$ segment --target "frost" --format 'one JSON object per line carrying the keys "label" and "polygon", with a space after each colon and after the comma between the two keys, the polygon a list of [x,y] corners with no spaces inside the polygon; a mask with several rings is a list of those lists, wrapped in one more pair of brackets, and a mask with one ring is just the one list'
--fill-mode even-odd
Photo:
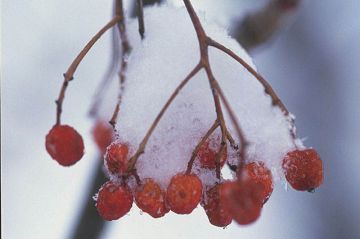
{"label": "frost", "polygon": [[[128,22],[128,34],[132,48],[128,63],[127,77],[124,95],[117,124],[120,140],[129,143],[131,152],[135,152],[139,144],[157,115],[173,91],[199,61],[199,46],[195,31],[185,8],[178,9],[167,6],[156,6],[145,10],[146,34],[145,39],[141,41],[137,29],[137,21]],[[151,137],[145,149],[145,153],[140,156],[137,163],[137,171],[141,178],[152,177],[164,188],[169,184],[170,178],[179,172],[185,171],[193,150],[201,138],[210,127],[216,118],[215,108],[208,80],[204,71],[200,71],[178,95],[164,115]],[[264,162],[269,168],[280,170],[280,161],[286,153],[294,147],[289,131],[290,121],[294,116],[285,117],[279,108],[272,106],[270,97],[264,93],[264,87],[240,65],[228,56],[216,49],[210,47],[209,56],[213,72],[230,103],[250,144],[246,153],[249,161],[259,160]],[[247,62],[254,67],[252,60],[236,41],[229,37],[225,31],[214,25],[207,23],[200,14],[200,19],[208,35],[232,50]],[[199,172],[201,180],[207,185],[213,184],[216,179],[214,172],[202,169],[195,163],[193,170]],[[236,154],[228,146],[228,156],[231,163],[237,164]],[[230,132],[236,138],[236,133],[230,120],[225,112],[225,119]],[[301,140],[296,142],[301,145]]]}

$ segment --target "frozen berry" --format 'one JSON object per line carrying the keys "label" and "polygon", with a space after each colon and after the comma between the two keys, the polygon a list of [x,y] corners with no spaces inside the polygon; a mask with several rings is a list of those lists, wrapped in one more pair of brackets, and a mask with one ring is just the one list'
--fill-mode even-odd
{"label": "frozen berry", "polygon": [[303,150],[295,150],[290,152],[286,154],[285,158],[283,159],[282,166],[284,170],[285,176],[287,180],[294,189],[301,191],[311,191],[321,185],[323,181],[323,170],[322,161],[319,156],[317,152],[313,149],[307,149]]}
{"label": "frozen berry", "polygon": [[125,173],[128,167],[128,147],[126,144],[113,142],[108,148],[107,148],[105,156],[105,164],[110,173],[117,175],[120,175]]}
{"label": "frozen berry", "polygon": [[202,188],[202,184],[199,178],[194,174],[184,174],[180,173],[172,177],[167,189],[167,194],[166,198],[171,210],[172,211],[178,214],[190,214],[196,207],[201,200]]}
{"label": "frozen berry", "polygon": [[130,211],[133,201],[133,196],[130,190],[127,186],[121,186],[114,183],[108,180],[100,189],[97,198],[96,206],[99,213],[101,217],[105,220],[115,220],[120,218]]}
{"label": "frozen berry", "polygon": [[271,194],[273,190],[273,185],[272,174],[270,170],[266,167],[264,163],[259,161],[260,162],[253,162],[249,163],[244,166],[244,172],[246,172],[248,176],[249,177],[257,183],[258,183],[262,184],[264,189],[263,192],[263,200],[264,204],[267,201]]}
{"label": "frozen berry", "polygon": [[222,205],[224,205],[228,213],[230,213],[234,220],[238,223],[242,225],[249,224],[257,220],[260,215],[262,207],[263,201],[262,190],[263,192],[263,186],[257,183],[252,180],[238,180],[234,182],[225,182],[220,190],[220,197],[222,201]]}
{"label": "frozen berry", "polygon": [[101,153],[105,153],[107,146],[109,146],[111,143],[113,139],[114,132],[112,128],[107,122],[100,120],[96,121],[96,122],[92,131],[93,138],[99,149]]}
{"label": "frozen berry", "polygon": [[[200,163],[200,164],[203,168],[207,168],[212,169],[216,168],[216,158],[217,152],[219,148],[219,144],[217,142],[214,138],[210,138],[203,143],[200,148],[197,156],[198,156]],[[223,167],[226,161],[227,157],[227,153],[226,148],[221,158],[220,159],[220,167]]]}
{"label": "frozen berry", "polygon": [[230,224],[232,220],[232,216],[231,215],[226,209],[223,200],[220,199],[220,191],[223,184],[218,184],[207,190],[204,195],[201,203],[206,213],[211,224],[220,227],[224,227]]}
{"label": "frozen berry", "polygon": [[46,140],[45,145],[47,151],[53,159],[57,161],[60,165],[65,166],[70,166],[74,164],[81,159],[84,153],[84,145],[83,140],[80,134],[73,128],[67,125],[54,125],[53,127],[46,136]]}
{"label": "frozen berry", "polygon": [[143,211],[155,218],[163,217],[170,210],[167,206],[165,201],[166,197],[165,192],[161,188],[154,180],[148,178],[143,180],[143,184],[138,186],[135,191],[135,201],[138,207]]}

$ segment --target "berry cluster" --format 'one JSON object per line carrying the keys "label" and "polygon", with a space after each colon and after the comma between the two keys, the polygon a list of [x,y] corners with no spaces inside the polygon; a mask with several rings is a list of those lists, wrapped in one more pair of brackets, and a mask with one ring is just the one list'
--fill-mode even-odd
{"label": "berry cluster", "polygon": [[[155,218],[162,217],[171,211],[177,214],[189,214],[200,204],[204,209],[211,224],[220,227],[225,227],[233,221],[244,226],[258,220],[264,205],[271,196],[274,185],[274,178],[267,162],[280,157],[264,153],[259,156],[252,155],[246,145],[258,141],[246,138],[242,128],[237,121],[237,117],[214,74],[209,59],[208,49],[212,47],[218,49],[238,62],[264,87],[265,91],[271,98],[272,104],[282,110],[281,118],[286,124],[286,138],[290,136],[293,143],[293,148],[287,147],[283,152],[288,151],[281,161],[282,170],[288,183],[295,189],[301,191],[312,191],[323,183],[323,170],[321,158],[314,149],[302,149],[302,145],[297,144],[293,121],[289,112],[268,83],[249,65],[232,51],[208,36],[196,14],[189,0],[183,0],[188,13],[194,26],[200,46],[200,61],[175,89],[153,121],[134,153],[132,143],[121,141],[114,136],[116,122],[123,96],[120,94],[113,116],[109,122],[113,127],[102,121],[97,121],[92,133],[99,150],[104,156],[104,165],[110,177],[109,181],[102,185],[96,197],[96,207],[101,217],[105,220],[117,220],[129,212],[134,202],[144,212]],[[187,164],[187,168],[180,172],[172,172],[171,177],[166,184],[158,182],[156,178],[145,177],[137,172],[137,160],[145,151],[146,146],[154,130],[158,125],[160,120],[180,91],[201,69],[205,71],[209,82],[214,102],[216,117],[213,124],[193,150]],[[126,34],[121,1],[116,1],[115,7],[117,15],[96,34],[74,61],[64,75],[64,82],[57,100],[57,114],[56,123],[46,136],[45,146],[50,156],[62,166],[71,166],[80,160],[84,153],[84,144],[81,135],[73,128],[67,125],[62,125],[60,121],[65,91],[78,65],[91,47],[105,31],[118,24],[123,48],[121,57],[120,82],[121,93],[124,89],[125,74],[130,46]],[[222,176],[222,169],[226,164],[233,172],[232,180],[225,180]],[[278,1],[279,6],[290,9],[298,1]],[[216,181],[211,183],[202,176],[204,172],[216,175]],[[224,117],[224,108],[229,115],[229,120]],[[234,130],[228,127],[227,122],[232,122]],[[215,131],[219,128],[222,135],[215,135]],[[187,155],[184,150],[180,150],[180,155]],[[237,135],[236,140],[232,136],[233,130]],[[199,166],[200,170],[194,170],[193,165]],[[97,117],[97,108],[95,107],[93,113]],[[259,130],[261,136],[265,131]]]}
{"label": "berry cluster", "polygon": [[[125,143],[112,142],[113,134],[103,122],[97,122],[93,131],[94,139],[98,146],[100,151],[105,151],[104,161],[105,167],[113,178],[102,186],[98,192],[96,206],[101,217],[105,220],[115,220],[120,218],[130,211],[134,200],[139,209],[155,218],[161,217],[170,211],[179,214],[190,214],[200,203],[204,210],[211,224],[221,227],[229,225],[233,220],[242,225],[252,223],[260,216],[262,208],[269,198],[273,190],[273,178],[270,169],[261,161],[255,161],[247,163],[242,167],[236,170],[234,180],[230,181],[219,179],[213,186],[204,186],[207,182],[202,182],[199,176],[192,172],[186,172],[178,173],[172,177],[166,189],[163,189],[153,178],[146,178],[142,180],[137,176],[137,184],[134,188],[128,185],[129,171],[129,145]],[[294,189],[302,191],[311,191],[320,186],[323,180],[322,160],[314,149],[296,150],[287,153],[282,161],[282,165],[286,179]],[[82,138],[72,127],[65,125],[55,125],[46,136],[46,148],[51,157],[63,166],[69,166],[74,164],[83,156],[84,148]],[[209,138],[200,147],[196,158],[202,168],[209,170],[216,170],[216,162],[217,156],[215,146],[216,142],[213,138]],[[219,161],[220,167],[224,166],[227,161],[227,154],[225,150]]]}

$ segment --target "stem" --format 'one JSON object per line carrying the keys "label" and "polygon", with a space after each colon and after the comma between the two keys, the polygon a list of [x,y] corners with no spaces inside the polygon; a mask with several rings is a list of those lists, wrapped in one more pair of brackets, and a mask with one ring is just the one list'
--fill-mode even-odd
{"label": "stem", "polygon": [[255,69],[254,69],[247,63],[241,58],[238,56],[232,51],[219,43],[215,41],[210,38],[208,38],[209,45],[214,47],[222,51],[234,59],[238,62],[262,84],[265,89],[265,93],[267,93],[272,99],[272,104],[277,106],[283,111],[286,116],[289,115],[289,112],[283,103],[277,95],[271,86],[261,75],[257,73]]}
{"label": "stem", "polygon": [[60,91],[58,99],[54,102],[57,104],[56,119],[56,124],[60,124],[61,122],[62,105],[65,95],[66,90],[69,82],[73,79],[73,76],[78,66],[81,62],[88,52],[100,37],[109,29],[122,19],[122,16],[116,15],[113,19],[104,26],[86,45],[83,49],[78,55],[69,67],[65,74],[64,75],[64,81]]}
{"label": "stem", "polygon": [[201,147],[209,137],[216,129],[219,125],[219,121],[217,120],[215,120],[215,122],[213,124],[204,136],[197,145],[193,151],[192,154],[191,158],[188,163],[186,174],[190,174],[190,173],[192,169],[193,164],[199,151]]}
{"label": "stem", "polygon": [[176,97],[181,90],[189,81],[193,77],[199,72],[202,67],[201,63],[199,63],[178,86],[169,98],[157,116],[148,130],[145,136],[141,142],[138,149],[134,155],[129,159],[129,165],[127,171],[128,172],[132,172],[130,171],[134,168],[138,158],[141,154],[143,154],[147,143],[154,130],[158,124],[162,117],[165,112],[172,102]]}

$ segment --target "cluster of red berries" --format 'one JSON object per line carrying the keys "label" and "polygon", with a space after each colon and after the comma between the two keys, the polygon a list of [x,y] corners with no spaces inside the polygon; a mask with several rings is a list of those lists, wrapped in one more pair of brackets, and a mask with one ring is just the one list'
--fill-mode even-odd
{"label": "cluster of red berries", "polygon": [[[260,215],[263,206],[269,198],[273,190],[273,179],[270,169],[261,161],[250,162],[237,170],[235,180],[231,181],[219,180],[214,186],[205,186],[198,176],[193,173],[184,172],[173,175],[165,191],[154,179],[147,178],[138,181],[136,188],[130,188],[125,176],[129,169],[129,145],[125,143],[111,142],[113,138],[112,129],[105,124],[98,122],[93,131],[94,139],[101,151],[105,152],[104,163],[109,173],[120,180],[106,182],[98,191],[96,206],[101,217],[106,220],[115,220],[120,218],[130,211],[134,200],[140,209],[155,218],[161,217],[170,211],[179,214],[189,214],[200,204],[204,209],[211,224],[221,227],[229,225],[233,220],[242,225],[254,222]],[[323,180],[323,174],[322,161],[314,149],[297,150],[286,153],[282,165],[286,179],[294,189],[304,191],[311,191],[319,186]],[[83,156],[84,146],[82,138],[72,127],[65,125],[55,125],[46,136],[46,149],[53,159],[63,166],[69,166],[75,163]],[[216,167],[216,151],[213,147],[215,139],[209,138],[200,148],[197,155],[201,167],[214,171]],[[220,160],[220,167],[224,166],[227,159],[226,150]]]}

